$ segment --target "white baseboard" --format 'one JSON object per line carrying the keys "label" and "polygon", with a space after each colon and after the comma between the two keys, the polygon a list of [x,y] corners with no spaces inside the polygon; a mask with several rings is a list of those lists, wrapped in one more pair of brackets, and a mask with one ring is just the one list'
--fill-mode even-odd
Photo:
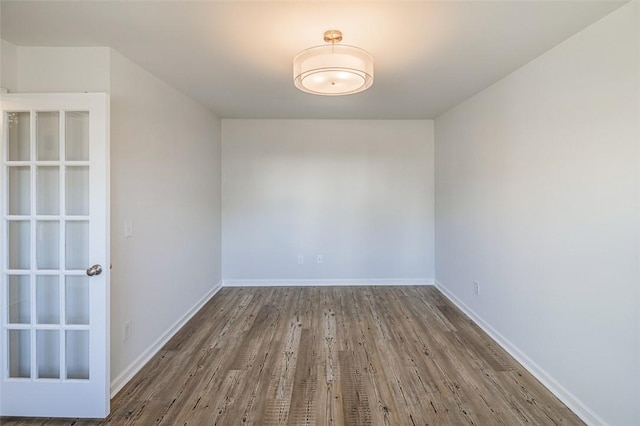
{"label": "white baseboard", "polygon": [[561,385],[549,374],[532,360],[523,352],[489,324],[485,321],[463,302],[447,289],[443,284],[436,280],[435,285],[447,298],[468,316],[486,333],[499,345],[514,358],[529,372],[588,425],[594,425],[603,426],[608,424],[591,410],[575,396]]}
{"label": "white baseboard", "polygon": [[434,279],[420,278],[414,279],[293,279],[271,280],[258,279],[250,280],[223,280],[223,287],[268,287],[291,286],[377,286],[424,285],[434,285]]}
{"label": "white baseboard", "polygon": [[177,321],[146,350],[119,374],[111,383],[110,389],[111,399],[115,396],[144,366],[182,327],[219,291],[222,286],[222,282],[220,281],[188,311]]}

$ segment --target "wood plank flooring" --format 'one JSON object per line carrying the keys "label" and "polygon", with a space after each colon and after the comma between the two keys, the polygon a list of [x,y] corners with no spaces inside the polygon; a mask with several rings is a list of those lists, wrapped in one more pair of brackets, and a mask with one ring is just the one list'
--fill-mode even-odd
{"label": "wood plank flooring", "polygon": [[0,419],[2,425],[354,425],[583,425],[577,417],[433,287],[399,287],[316,287],[224,288],[174,337],[112,401],[112,414],[104,421],[69,419]]}

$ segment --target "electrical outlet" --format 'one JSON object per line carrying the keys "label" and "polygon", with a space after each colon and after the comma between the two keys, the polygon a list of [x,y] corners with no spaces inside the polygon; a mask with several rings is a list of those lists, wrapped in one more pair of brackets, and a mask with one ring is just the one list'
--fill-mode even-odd
{"label": "electrical outlet", "polygon": [[304,264],[304,256],[302,255],[298,255],[298,259],[297,261],[298,265],[300,265]]}
{"label": "electrical outlet", "polygon": [[131,331],[132,325],[131,320],[127,320],[124,325],[123,330],[123,342],[125,342],[129,340],[131,336]]}
{"label": "electrical outlet", "polygon": [[478,281],[475,281],[473,282],[474,286],[474,293],[477,295],[479,295],[480,290],[480,286]]}
{"label": "electrical outlet", "polygon": [[316,258],[317,265],[318,264],[322,264],[323,262],[323,256],[322,254],[318,254]]}

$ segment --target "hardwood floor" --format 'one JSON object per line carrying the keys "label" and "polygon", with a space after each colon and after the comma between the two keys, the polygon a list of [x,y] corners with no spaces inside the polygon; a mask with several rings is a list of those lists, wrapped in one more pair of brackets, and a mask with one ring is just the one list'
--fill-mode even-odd
{"label": "hardwood floor", "polygon": [[276,288],[224,288],[192,319],[112,401],[112,414],[104,421],[45,419],[0,419],[2,425],[419,425],[533,425],[584,424],[577,417],[433,287],[280,287]]}

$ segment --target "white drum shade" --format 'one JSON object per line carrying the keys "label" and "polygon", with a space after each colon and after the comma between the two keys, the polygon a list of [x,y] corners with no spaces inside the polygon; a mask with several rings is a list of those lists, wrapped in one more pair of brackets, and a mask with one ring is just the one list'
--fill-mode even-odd
{"label": "white drum shade", "polygon": [[308,93],[332,96],[354,94],[368,89],[373,83],[374,76],[372,56],[364,50],[353,46],[332,44],[330,45],[318,46],[307,49],[299,53],[293,60],[294,83],[297,88]]}

